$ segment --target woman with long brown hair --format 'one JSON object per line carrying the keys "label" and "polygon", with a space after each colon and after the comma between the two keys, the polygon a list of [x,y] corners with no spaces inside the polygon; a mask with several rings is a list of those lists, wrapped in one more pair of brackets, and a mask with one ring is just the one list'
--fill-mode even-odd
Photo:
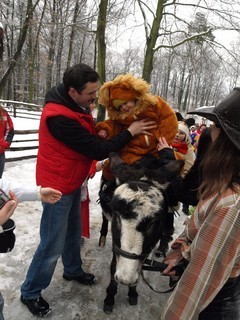
{"label": "woman with long brown hair", "polygon": [[175,240],[169,253],[164,261],[169,266],[164,270],[164,274],[173,276],[176,272],[171,268],[184,258],[189,261],[188,265],[167,303],[160,318],[166,320],[240,320],[240,314],[240,88],[234,88],[230,94],[216,107],[203,108],[195,110],[190,114],[197,114],[214,122],[211,131],[212,143],[203,161],[203,179],[199,189],[200,200],[194,213],[186,223],[184,232]]}

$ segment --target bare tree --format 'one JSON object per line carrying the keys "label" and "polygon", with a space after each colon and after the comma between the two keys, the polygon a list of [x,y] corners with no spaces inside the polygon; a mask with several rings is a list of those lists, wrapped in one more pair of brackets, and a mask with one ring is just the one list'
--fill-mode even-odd
{"label": "bare tree", "polygon": [[[215,41],[209,37],[214,30],[222,29],[229,30],[239,30],[239,26],[240,12],[235,10],[237,5],[239,8],[239,3],[236,1],[217,0],[209,2],[202,0],[187,2],[186,1],[158,0],[155,4],[149,5],[146,1],[136,0],[141,10],[144,23],[146,42],[146,46],[144,62],[142,75],[145,80],[150,81],[153,68],[153,59],[156,52],[163,48],[173,49],[182,45],[187,42],[199,39],[203,40],[209,43]],[[200,10],[204,13],[210,14],[214,23],[210,27],[199,32],[197,30],[190,35],[188,32],[189,21],[180,13],[184,10],[191,10],[193,14],[196,10]],[[180,39],[175,35],[181,35]]]}
{"label": "bare tree", "polygon": [[28,0],[26,10],[25,17],[18,40],[17,44],[17,48],[14,54],[11,62],[8,68],[0,81],[0,96],[2,95],[3,91],[8,80],[13,71],[17,61],[21,53],[22,48],[26,39],[26,37],[29,25],[30,19],[32,15],[32,13],[35,8],[40,0],[36,0],[35,4],[33,6],[32,1],[33,0]]}

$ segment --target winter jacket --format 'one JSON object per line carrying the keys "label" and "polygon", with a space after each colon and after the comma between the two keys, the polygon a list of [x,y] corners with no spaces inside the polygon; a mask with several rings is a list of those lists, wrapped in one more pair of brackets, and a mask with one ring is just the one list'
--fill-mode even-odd
{"label": "winter jacket", "polygon": [[92,161],[91,159],[82,154],[70,149],[67,145],[56,139],[50,134],[47,124],[47,118],[59,115],[59,110],[61,110],[61,115],[68,118],[73,119],[86,129],[89,133],[94,134],[94,125],[92,116],[86,114],[74,112],[66,107],[65,106],[53,103],[47,103],[42,113],[39,131],[39,148],[37,160],[37,169],[36,174],[37,180],[37,184],[43,186],[49,186],[58,189],[64,194],[72,193],[80,187],[84,181],[89,171]]}
{"label": "winter jacket", "polygon": [[0,154],[4,153],[6,148],[7,149],[10,146],[14,136],[14,130],[13,123],[10,116],[9,115],[3,108],[1,108],[0,113]]}

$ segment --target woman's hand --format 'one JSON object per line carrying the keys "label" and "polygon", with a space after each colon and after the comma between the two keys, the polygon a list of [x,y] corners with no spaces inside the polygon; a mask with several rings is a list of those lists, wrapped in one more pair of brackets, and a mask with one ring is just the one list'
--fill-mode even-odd
{"label": "woman's hand", "polygon": [[133,136],[140,134],[152,135],[153,134],[147,131],[153,129],[157,127],[156,122],[148,119],[143,119],[141,120],[137,120],[132,123],[128,128],[127,130],[130,131],[130,132],[132,135]]}
{"label": "woman's hand", "polygon": [[99,138],[106,139],[107,139],[108,135],[107,131],[103,129],[101,129],[101,131],[100,129],[98,133],[97,133]]}
{"label": "woman's hand", "polygon": [[157,146],[157,150],[160,151],[165,148],[170,148],[170,147],[167,142],[165,138],[166,137],[159,137],[158,143]]}
{"label": "woman's hand", "polygon": [[11,191],[9,191],[9,195],[11,198],[12,199],[7,202],[6,203],[0,211],[0,225],[2,225],[11,217],[15,210],[18,204],[18,200],[15,194]]}
{"label": "woman's hand", "polygon": [[180,259],[175,258],[173,259],[169,259],[165,258],[164,261],[164,263],[168,265],[166,269],[162,272],[164,274],[162,275],[174,276],[176,273],[176,271],[171,269],[176,265],[179,260]]}
{"label": "woman's hand", "polygon": [[174,249],[180,248],[180,251],[183,257],[186,252],[189,252],[190,247],[187,243],[185,239],[179,238],[177,238],[172,245],[171,248]]}
{"label": "woman's hand", "polygon": [[41,200],[48,203],[53,204],[60,200],[61,199],[62,193],[59,191],[49,187],[41,187],[40,192]]}

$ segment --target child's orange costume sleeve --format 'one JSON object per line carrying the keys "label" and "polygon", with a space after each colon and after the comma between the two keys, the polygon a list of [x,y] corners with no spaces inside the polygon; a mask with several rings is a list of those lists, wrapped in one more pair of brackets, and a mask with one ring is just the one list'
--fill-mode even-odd
{"label": "child's orange costume sleeve", "polygon": [[109,119],[106,120],[98,123],[97,123],[95,127],[97,133],[101,130],[105,130],[107,133],[107,139],[110,139],[115,136],[119,134],[123,130],[122,126],[118,125],[117,122],[113,121]]}

